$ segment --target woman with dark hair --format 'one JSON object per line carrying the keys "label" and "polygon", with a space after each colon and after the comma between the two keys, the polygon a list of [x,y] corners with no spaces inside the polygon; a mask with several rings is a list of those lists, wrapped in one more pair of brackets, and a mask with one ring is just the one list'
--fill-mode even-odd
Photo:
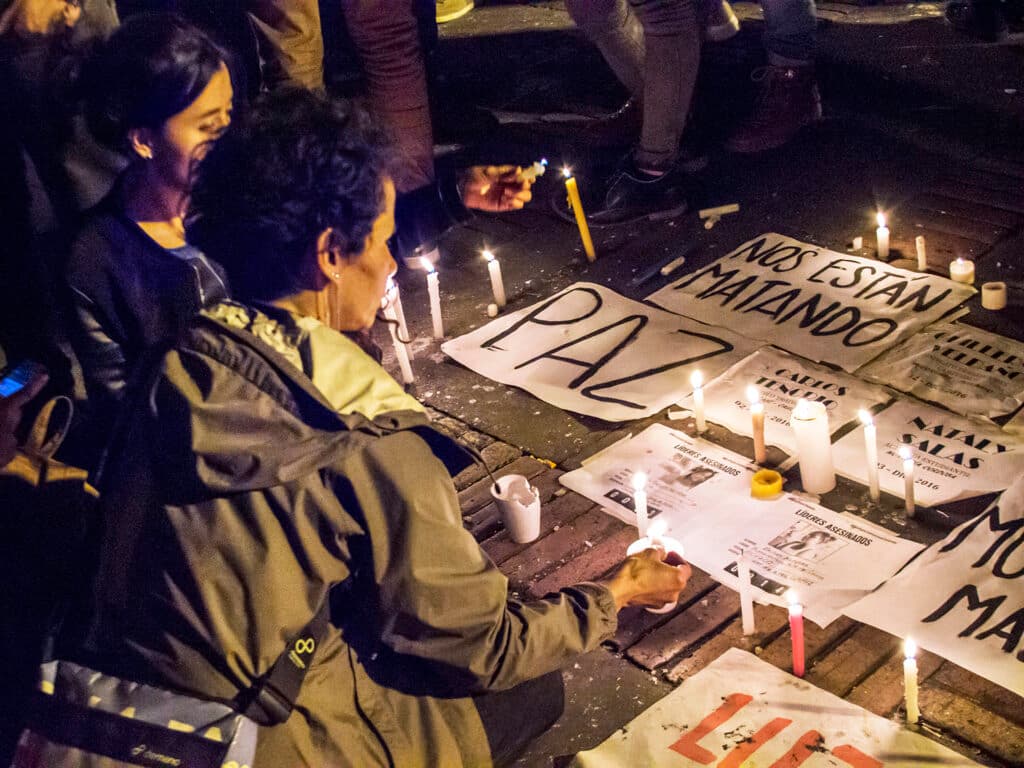
{"label": "woman with dark hair", "polygon": [[[654,549],[629,559],[609,580],[566,588],[541,600],[522,602],[510,596],[507,581],[464,528],[451,474],[469,465],[467,450],[432,428],[421,406],[348,336],[372,326],[395,263],[386,244],[393,231],[395,194],[379,138],[364,114],[348,104],[303,91],[284,91],[263,100],[208,153],[193,189],[187,226],[189,238],[223,264],[244,304],[226,300],[204,310],[131,399],[130,419],[117,432],[103,497],[107,523],[98,573],[90,661],[106,673],[226,703],[260,723],[254,768],[370,766],[487,766],[507,759],[557,718],[563,705],[559,667],[614,634],[617,610],[626,605],[659,605],[678,599],[690,569],[666,565]],[[298,653],[306,674],[296,696],[273,684],[275,670]],[[319,631],[308,628],[328,603],[331,621]]]}
{"label": "woman with dark hair", "polygon": [[221,269],[185,241],[183,218],[193,166],[230,123],[233,92],[223,52],[199,30],[172,14],[134,17],[121,26],[85,66],[82,73],[83,111],[90,130],[98,140],[125,153],[131,159],[111,194],[90,212],[74,240],[66,270],[73,308],[71,338],[83,370],[91,413],[97,430],[108,424],[133,363],[144,349],[174,336],[183,323],[201,307],[228,294]]}

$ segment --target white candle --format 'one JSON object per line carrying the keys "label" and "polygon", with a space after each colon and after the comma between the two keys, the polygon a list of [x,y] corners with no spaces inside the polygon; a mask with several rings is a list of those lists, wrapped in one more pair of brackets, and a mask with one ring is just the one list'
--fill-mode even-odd
{"label": "white candle", "polygon": [[639,538],[645,538],[648,534],[648,513],[646,487],[647,477],[645,473],[641,472],[635,472],[632,477],[634,507]]}
{"label": "white candle", "polygon": [[521,179],[533,182],[539,177],[544,175],[548,166],[548,162],[546,158],[543,158],[539,161],[534,162],[531,166],[520,173],[520,177]]}
{"label": "white candle", "polygon": [[905,657],[904,664],[904,678],[906,719],[907,725],[917,725],[920,715],[918,699],[918,669],[916,659],[917,646],[914,640],[908,637],[904,644]]}
{"label": "white candle", "polygon": [[858,236],[853,238],[852,243],[852,248],[859,251],[863,249],[863,236]]}
{"label": "white candle", "polygon": [[905,509],[908,517],[912,517],[915,515],[916,507],[914,495],[914,463],[912,450],[908,445],[904,445],[899,448],[899,454],[903,461],[903,468],[905,483]]}
{"label": "white candle", "polygon": [[949,268],[950,279],[956,282],[973,285],[975,266],[973,261],[964,259],[960,257],[950,263]]}
{"label": "white candle", "polygon": [[[398,331],[400,338],[407,341],[411,339],[406,322],[401,297],[400,289],[396,281],[390,276],[387,281],[386,296],[389,298],[391,306],[394,308],[398,324]],[[414,356],[410,346],[405,346],[408,355],[411,360]]]}
{"label": "white candle", "polygon": [[800,398],[791,415],[791,424],[796,440],[801,479],[804,490],[813,494],[821,494],[832,490],[835,486],[835,478],[828,415],[824,404]]}
{"label": "white candle", "polygon": [[880,501],[880,490],[877,449],[877,431],[870,413],[866,410],[860,410],[858,415],[864,427],[864,433],[869,491],[870,499],[874,502]]}
{"label": "white candle", "polygon": [[427,284],[429,296],[430,309],[433,328],[433,335],[435,339],[440,339],[444,337],[444,331],[441,310],[439,287],[439,277],[431,261],[424,257],[420,259],[423,266],[427,271]]}
{"label": "white candle", "polygon": [[876,245],[877,255],[879,259],[888,259],[890,250],[889,231],[886,225],[886,219],[884,213],[878,212],[876,216],[878,226],[876,230]]}
{"label": "white candle", "polygon": [[764,406],[759,397],[759,392],[756,386],[750,385],[747,389],[747,394],[750,406],[754,447],[754,458],[756,463],[761,464],[765,463],[766,459],[765,428],[765,419]]}
{"label": "white candle", "polygon": [[483,256],[487,262],[493,296],[498,307],[506,307],[506,298],[500,264],[494,255],[490,250],[483,250]]}
{"label": "white candle", "polygon": [[982,295],[981,301],[983,308],[990,310],[1001,310],[1005,308],[1007,304],[1007,287],[1005,282],[998,281],[983,283],[981,291]]}
{"label": "white candle", "polygon": [[917,270],[923,272],[927,270],[927,253],[926,240],[923,235],[920,235],[915,238],[915,243],[917,259]]}
{"label": "white candle", "polygon": [[751,573],[745,555],[741,553],[737,562],[737,570],[739,581],[739,592],[741,604],[741,611],[742,631],[745,636],[753,635],[756,631],[753,604],[753,598],[751,592]]}
{"label": "white candle", "polygon": [[397,308],[394,301],[394,297],[397,293],[397,287],[394,291],[390,291],[384,296],[383,309],[386,320],[393,321],[387,324],[391,336],[403,383],[408,384],[414,383],[414,377],[406,345],[400,340],[399,335],[400,324],[398,319]]}
{"label": "white candle", "polygon": [[693,388],[694,416],[695,414],[696,428],[698,434],[704,433],[707,429],[704,410],[703,375],[699,370],[695,370],[691,375],[690,382]]}

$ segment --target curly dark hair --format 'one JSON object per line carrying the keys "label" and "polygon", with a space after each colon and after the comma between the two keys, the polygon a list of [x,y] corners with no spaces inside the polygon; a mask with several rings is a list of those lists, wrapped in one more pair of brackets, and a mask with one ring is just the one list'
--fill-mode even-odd
{"label": "curly dark hair", "polygon": [[129,131],[140,128],[159,129],[168,119],[182,111],[195,101],[221,66],[226,66],[229,55],[203,32],[177,15],[166,13],[147,13],[129,18],[93,54],[82,66],[78,87],[83,103],[84,116],[91,133],[101,142],[117,150],[126,150]]}
{"label": "curly dark hair", "polygon": [[192,191],[186,223],[187,240],[224,266],[238,299],[268,301],[318,287],[316,261],[311,255],[319,234],[331,227],[343,255],[358,256],[384,206],[384,180],[388,175],[388,148],[381,130],[372,122],[367,112],[353,102],[331,98],[300,89],[283,89],[260,98],[242,119],[237,120],[200,163]]}

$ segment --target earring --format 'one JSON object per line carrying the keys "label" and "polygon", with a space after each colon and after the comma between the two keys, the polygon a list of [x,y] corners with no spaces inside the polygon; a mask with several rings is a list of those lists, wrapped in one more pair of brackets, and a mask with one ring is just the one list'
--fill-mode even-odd
{"label": "earring", "polygon": [[335,280],[340,280],[341,277],[340,272],[335,272],[334,271],[333,276]]}

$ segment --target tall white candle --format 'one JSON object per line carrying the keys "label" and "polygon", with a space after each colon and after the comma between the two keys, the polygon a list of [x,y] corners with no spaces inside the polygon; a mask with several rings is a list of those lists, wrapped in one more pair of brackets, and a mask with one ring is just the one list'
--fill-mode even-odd
{"label": "tall white candle", "polygon": [[880,501],[880,490],[877,445],[877,430],[869,411],[861,409],[858,415],[864,427],[864,433],[868,482],[870,499],[874,502]]}
{"label": "tall white candle", "polygon": [[802,484],[805,491],[815,494],[827,493],[835,487],[835,477],[828,415],[824,404],[800,398],[793,410],[790,422],[795,436]]}
{"label": "tall white candle", "polygon": [[917,647],[915,641],[908,637],[905,641],[904,646],[905,658],[903,667],[904,675],[906,721],[908,725],[917,725],[920,715],[918,697],[918,668],[916,660]]}
{"label": "tall white candle", "polygon": [[403,384],[414,384],[414,377],[406,345],[399,338],[400,325],[397,312],[397,308],[393,300],[394,295],[397,295],[397,291],[385,295],[383,311],[386,319],[393,321],[388,326],[400,370]]}
{"label": "tall white candle", "polygon": [[699,370],[695,370],[691,375],[690,382],[693,388],[694,416],[695,414],[696,428],[698,434],[704,433],[707,428],[705,418],[703,384],[703,375]]}
{"label": "tall white candle", "polygon": [[[386,295],[394,308],[398,324],[398,331],[401,339],[408,341],[412,338],[409,334],[401,298],[401,292],[397,282],[390,276],[387,282]],[[406,346],[406,351],[411,360],[414,356],[413,352],[410,346]]]}
{"label": "tall white candle", "polygon": [[975,277],[975,266],[973,261],[964,259],[959,257],[950,263],[949,268],[950,279],[956,282],[967,284],[973,284]]}
{"label": "tall white candle", "polygon": [[648,515],[646,485],[647,477],[645,473],[641,472],[635,472],[632,477],[634,507],[639,538],[645,538],[648,534]]}
{"label": "tall white candle", "polygon": [[756,631],[753,603],[750,569],[745,554],[741,553],[737,562],[737,570],[739,582],[739,592],[741,604],[741,611],[742,631],[745,636],[753,635]]}
{"label": "tall white candle", "polygon": [[506,298],[500,264],[494,255],[490,250],[484,250],[483,255],[487,262],[493,296],[496,304],[500,307],[506,307]]}
{"label": "tall white candle", "polygon": [[760,400],[758,387],[751,385],[747,389],[747,394],[750,405],[752,424],[752,431],[754,447],[754,458],[756,463],[761,464],[765,463],[766,459],[765,428],[765,417],[764,406]]}
{"label": "tall white candle", "polygon": [[915,243],[917,259],[917,270],[923,272],[927,270],[927,251],[926,240],[923,235],[918,235],[915,239]]}
{"label": "tall white candle", "polygon": [[890,233],[886,223],[886,219],[884,213],[878,212],[876,216],[878,226],[876,230],[876,245],[877,255],[879,259],[888,259],[890,251]]}
{"label": "tall white candle", "polygon": [[444,337],[444,330],[441,312],[441,308],[439,288],[439,277],[431,261],[424,257],[420,260],[423,266],[427,271],[427,283],[431,316],[433,329],[433,335],[435,339],[440,339]]}
{"label": "tall white candle", "polygon": [[914,517],[916,509],[914,485],[914,462],[912,449],[908,445],[904,445],[899,448],[899,454],[903,461],[903,469],[905,481],[905,509],[908,517]]}

